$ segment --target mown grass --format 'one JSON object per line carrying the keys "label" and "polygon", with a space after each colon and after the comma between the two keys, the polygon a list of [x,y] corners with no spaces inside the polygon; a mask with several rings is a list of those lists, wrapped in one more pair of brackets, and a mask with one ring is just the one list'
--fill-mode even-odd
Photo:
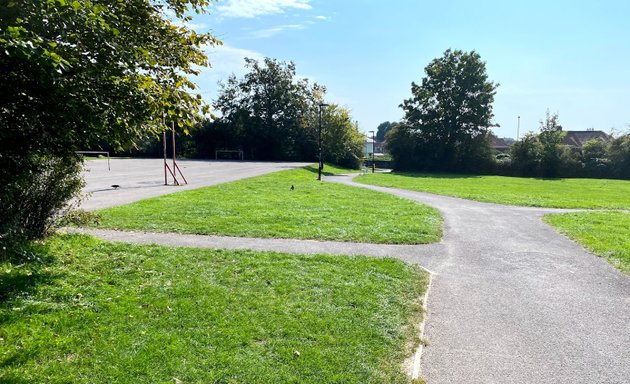
{"label": "mown grass", "polygon": [[594,253],[607,259],[610,263],[630,275],[630,213],[617,211],[607,211],[605,212],[581,212],[545,215],[544,220],[572,239],[578,242]]}
{"label": "mown grass", "polygon": [[420,299],[427,285],[427,274],[417,268],[392,259],[319,255],[305,256],[267,252],[212,250],[142,246],[106,242],[80,235],[65,235],[54,238],[28,251],[30,262],[0,261],[0,383],[377,383],[406,383],[408,379],[401,369],[402,360],[408,355],[422,315]]}
{"label": "mown grass", "polygon": [[392,173],[390,174],[369,174],[358,176],[355,180],[361,183],[426,192],[480,201],[512,205],[565,208],[596,208],[619,209],[630,208],[630,181],[618,180],[590,179],[545,179],[493,176],[452,175],[440,174]]}
{"label": "mown grass", "polygon": [[[359,169],[354,169],[346,168],[326,163],[323,169],[322,174],[328,176],[344,174],[358,173],[362,171]],[[317,164],[306,167],[310,171],[317,173]]]}
{"label": "mown grass", "polygon": [[100,211],[102,227],[119,229],[274,238],[284,238],[353,241],[373,243],[411,244],[436,242],[441,238],[442,218],[435,209],[386,194],[333,183],[315,181],[316,167],[280,172],[235,182],[167,195]]}

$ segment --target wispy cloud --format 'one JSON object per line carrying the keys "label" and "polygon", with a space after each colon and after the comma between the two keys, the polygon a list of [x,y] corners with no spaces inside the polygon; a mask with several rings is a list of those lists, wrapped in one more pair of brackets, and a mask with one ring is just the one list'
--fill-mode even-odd
{"label": "wispy cloud", "polygon": [[208,56],[211,67],[207,71],[218,80],[227,77],[233,73],[239,76],[245,73],[245,63],[244,58],[252,58],[257,60],[261,60],[265,57],[263,54],[256,51],[234,47],[227,45],[220,45],[222,46],[208,47],[205,51]]}
{"label": "wispy cloud", "polygon": [[319,15],[315,17],[316,19],[321,20],[329,20],[329,17],[321,15]]}
{"label": "wispy cloud", "polygon": [[274,36],[285,31],[292,30],[300,30],[305,28],[305,25],[295,24],[289,25],[283,25],[261,30],[256,31],[252,32],[252,36],[256,38],[269,38]]}
{"label": "wispy cloud", "polygon": [[207,31],[209,29],[209,25],[204,23],[195,23],[187,22],[189,23],[184,23],[183,26],[187,27],[187,28],[199,33]]}
{"label": "wispy cloud", "polygon": [[238,77],[242,77],[246,72],[244,58],[252,58],[260,61],[264,59],[264,55],[256,51],[229,46],[230,45],[224,45],[213,47],[209,46],[205,50],[209,60],[211,67],[200,68],[200,74],[192,79],[199,87],[198,92],[201,93],[208,102],[214,99],[217,95],[218,89],[218,82],[226,80],[230,75],[234,74]]}
{"label": "wispy cloud", "polygon": [[216,7],[217,9],[222,16],[235,17],[251,18],[263,15],[283,13],[287,9],[296,9],[307,10],[311,9],[310,0],[227,0],[227,4]]}

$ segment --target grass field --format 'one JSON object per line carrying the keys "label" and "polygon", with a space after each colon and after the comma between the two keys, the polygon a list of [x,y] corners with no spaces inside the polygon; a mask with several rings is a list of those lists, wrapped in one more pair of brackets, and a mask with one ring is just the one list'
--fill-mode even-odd
{"label": "grass field", "polygon": [[512,205],[564,208],[597,208],[620,209],[630,208],[630,181],[595,179],[547,179],[488,176],[399,173],[390,174],[369,174],[358,176],[355,180],[362,183],[426,192],[480,201]]}
{"label": "grass field", "polygon": [[[437,242],[441,238],[442,218],[435,209],[389,195],[333,183],[319,182],[314,179],[316,168],[290,170],[225,184],[167,195],[100,211],[101,227],[121,229],[237,236],[353,241],[373,243],[413,244]],[[335,170],[326,166],[326,172]]]}
{"label": "grass field", "polygon": [[594,253],[607,259],[610,263],[630,275],[630,216],[629,212],[610,211],[608,212],[581,212],[561,214],[554,214],[545,216],[544,220],[572,239],[578,242]]}
{"label": "grass field", "polygon": [[110,243],[79,235],[66,235],[53,238],[30,252],[31,261],[26,263],[0,262],[0,383],[369,383],[404,383],[408,381],[400,365],[411,351],[422,315],[420,299],[427,284],[427,274],[418,268],[393,259],[315,255],[303,256],[266,252],[188,249]]}
{"label": "grass field", "polygon": [[[322,174],[330,176],[331,175],[347,174],[358,173],[362,171],[359,169],[353,169],[345,168],[329,164],[325,164],[323,170]],[[317,164],[306,167],[310,171],[317,173]]]}

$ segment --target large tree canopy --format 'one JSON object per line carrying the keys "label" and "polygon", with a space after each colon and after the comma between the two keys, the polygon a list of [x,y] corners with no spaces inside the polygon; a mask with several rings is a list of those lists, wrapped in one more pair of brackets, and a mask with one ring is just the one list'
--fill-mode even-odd
{"label": "large tree canopy", "polygon": [[364,141],[365,137],[359,130],[358,123],[351,120],[350,111],[346,108],[333,104],[326,108],[322,118],[324,127],[322,135],[322,139],[324,151],[323,156],[324,160],[330,162],[351,168],[358,168],[363,153]]}
{"label": "large tree canopy", "polygon": [[[325,88],[317,84],[312,84],[306,79],[297,77],[295,63],[265,58],[262,62],[252,59],[246,59],[246,67],[248,71],[242,79],[232,75],[225,83],[221,84],[220,93],[214,107],[223,115],[214,125],[213,133],[204,140],[221,142],[229,146],[238,146],[242,148],[247,158],[262,160],[297,160],[314,161],[317,156],[320,104],[324,103]],[[333,105],[322,108],[323,146],[323,159],[357,168],[361,154],[361,138],[356,125],[351,119],[347,109]]]}
{"label": "large tree canopy", "polygon": [[[489,153],[486,135],[493,123],[492,102],[498,85],[488,80],[485,64],[476,52],[453,51],[448,49],[441,58],[434,59],[425,69],[425,76],[420,84],[412,83],[412,97],[404,101],[401,106],[405,113],[401,126],[392,132],[419,141],[413,145],[416,153],[410,154],[397,150],[396,146],[388,145],[395,160],[411,156],[415,160],[405,162],[410,166],[418,168],[442,170],[464,170],[479,158],[487,157]],[[401,142],[392,136],[392,143]],[[405,145],[404,151],[409,150],[409,145]]]}
{"label": "large tree canopy", "polygon": [[[52,172],[49,167],[62,165],[75,176],[78,168],[71,165],[74,150],[89,149],[101,141],[118,147],[129,144],[137,137],[158,132],[165,127],[163,122],[175,122],[181,129],[194,124],[207,109],[200,96],[189,93],[196,87],[187,76],[196,73],[196,68],[207,64],[203,46],[220,43],[210,35],[196,33],[184,25],[190,19],[184,15],[190,11],[202,12],[208,0],[5,0],[0,3],[0,131],[0,182],[3,186],[0,201],[3,223],[0,227],[0,238],[17,222],[45,220],[47,214],[35,220],[17,216],[30,214],[39,197],[27,196],[29,186],[47,184],[49,188],[62,183],[65,172]],[[57,210],[72,188],[57,196],[48,213]]]}
{"label": "large tree canopy", "polygon": [[204,45],[218,43],[211,35],[197,33],[166,18],[167,13],[180,22],[187,20],[183,13],[190,7],[199,12],[208,2],[204,0],[175,0],[161,1],[139,0],[112,1],[106,0],[23,0],[2,2],[0,6],[0,89],[0,123],[2,127],[0,141],[3,154],[43,149],[57,151],[82,148],[103,139],[114,144],[126,144],[141,133],[160,130],[163,115],[181,126],[193,124],[202,105],[201,97],[188,93],[195,87],[186,76],[195,73],[195,65],[207,65],[202,49]]}
{"label": "large tree canopy", "polygon": [[376,140],[379,141],[384,141],[385,139],[386,134],[393,128],[398,124],[395,122],[392,122],[386,121],[378,125],[376,133]]}
{"label": "large tree canopy", "polygon": [[310,124],[317,104],[322,102],[325,89],[317,84],[311,85],[307,79],[297,79],[294,62],[282,62],[266,57],[262,63],[253,59],[245,58],[248,71],[241,80],[232,75],[225,83],[221,84],[220,94],[214,106],[222,113],[221,122],[229,125],[231,129],[238,132],[245,151],[250,158],[268,160],[291,159],[299,159],[310,149],[303,146],[308,142]]}

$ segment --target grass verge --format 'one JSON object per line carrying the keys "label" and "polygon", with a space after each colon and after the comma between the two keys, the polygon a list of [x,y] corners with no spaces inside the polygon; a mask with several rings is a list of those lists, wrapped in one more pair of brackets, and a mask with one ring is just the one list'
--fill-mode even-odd
{"label": "grass verge", "polygon": [[362,183],[426,192],[486,202],[513,205],[562,208],[592,208],[623,209],[630,208],[630,181],[620,180],[590,179],[549,179],[488,176],[432,174],[406,173],[392,173],[390,174],[369,174],[358,176],[355,180]]}
{"label": "grass verge", "polygon": [[428,276],[420,269],[392,259],[317,255],[305,256],[267,252],[190,249],[110,243],[79,235],[56,236],[26,252],[31,261],[24,263],[0,262],[0,383],[182,383],[202,382],[223,383],[404,383],[409,381],[400,368],[422,317],[420,298],[426,287]]}
{"label": "grass verge", "polygon": [[[326,163],[324,166],[322,173],[324,175],[329,176],[345,174],[350,174],[362,172],[360,169],[353,169],[341,167],[334,165]],[[309,170],[309,171],[317,173],[317,164],[309,166],[305,168]]]}
{"label": "grass verge", "polygon": [[630,275],[630,214],[626,212],[612,211],[605,212],[582,212],[545,215],[544,221],[555,227],[562,233],[581,244],[594,253],[607,259],[611,264]]}
{"label": "grass verge", "polygon": [[333,183],[315,181],[316,168],[307,168],[280,172],[225,184],[167,195],[100,211],[102,227],[119,229],[272,238],[285,238],[352,241],[375,243],[410,244],[438,242],[441,237],[442,218],[436,209],[390,195]]}

